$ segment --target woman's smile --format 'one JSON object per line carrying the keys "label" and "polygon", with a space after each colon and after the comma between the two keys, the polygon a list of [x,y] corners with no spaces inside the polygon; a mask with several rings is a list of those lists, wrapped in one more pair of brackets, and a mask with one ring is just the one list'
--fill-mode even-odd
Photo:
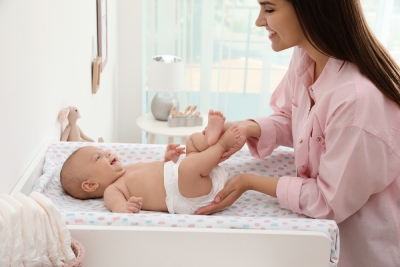
{"label": "woman's smile", "polygon": [[268,30],[269,34],[269,38],[271,39],[272,38],[276,35],[276,32],[271,30]]}

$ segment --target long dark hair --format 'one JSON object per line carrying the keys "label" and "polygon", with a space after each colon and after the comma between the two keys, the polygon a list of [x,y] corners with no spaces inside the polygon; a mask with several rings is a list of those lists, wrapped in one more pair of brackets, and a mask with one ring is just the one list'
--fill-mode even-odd
{"label": "long dark hair", "polygon": [[362,74],[369,78],[374,85],[387,97],[394,102],[400,107],[400,69],[394,60],[374,35],[368,26],[363,13],[361,5],[359,0],[288,0],[293,6],[305,36],[312,45],[321,52],[332,57],[354,63],[358,68]]}

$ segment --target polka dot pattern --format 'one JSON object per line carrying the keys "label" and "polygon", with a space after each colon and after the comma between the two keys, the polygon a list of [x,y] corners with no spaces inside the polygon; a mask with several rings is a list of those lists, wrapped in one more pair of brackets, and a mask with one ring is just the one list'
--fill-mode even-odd
{"label": "polka dot pattern", "polygon": [[[255,191],[247,191],[231,206],[211,216],[202,216],[143,211],[136,214],[122,214],[112,213],[107,210],[102,199],[79,200],[71,197],[65,193],[60,184],[60,172],[62,165],[70,154],[78,148],[87,145],[95,145],[105,150],[112,150],[125,165],[137,162],[147,162],[159,160],[163,160],[165,145],[101,143],[59,142],[51,145],[46,153],[42,176],[35,182],[33,190],[41,193],[50,198],[60,211],[66,223],[72,225],[105,225],[174,227],[191,228],[212,228],[245,229],[311,231],[323,232],[332,240],[331,251],[331,266],[336,266],[339,252],[339,233],[337,224],[331,220],[324,220],[312,219],[285,209],[281,209],[277,199]],[[268,157],[262,160],[251,157],[250,152],[245,148],[233,155],[226,161],[220,164],[228,173],[231,177],[238,173],[248,173],[271,177],[296,176],[293,150],[285,147],[279,147]]]}

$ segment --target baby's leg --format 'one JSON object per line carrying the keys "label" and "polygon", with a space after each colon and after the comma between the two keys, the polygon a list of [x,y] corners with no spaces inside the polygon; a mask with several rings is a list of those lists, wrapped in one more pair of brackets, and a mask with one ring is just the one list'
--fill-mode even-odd
{"label": "baby's leg", "polygon": [[206,128],[205,134],[201,133],[195,133],[188,137],[186,144],[186,156],[187,156],[193,153],[197,153],[205,150],[211,146],[209,145],[214,145],[218,140],[221,134],[222,130],[224,126],[225,118],[220,111],[216,111],[210,110],[208,116],[208,124]]}
{"label": "baby's leg", "polygon": [[209,148],[208,142],[205,135],[199,132],[198,132],[189,136],[186,142],[186,157],[193,154],[198,153],[205,150]]}
{"label": "baby's leg", "polygon": [[206,127],[205,136],[210,146],[216,144],[221,135],[224,125],[225,119],[226,119],[221,112],[217,111],[210,110],[208,114],[208,124]]}
{"label": "baby's leg", "polygon": [[206,195],[210,192],[212,184],[209,175],[213,169],[217,166],[222,154],[238,144],[241,136],[241,133],[237,125],[234,125],[223,134],[216,144],[203,151],[198,153],[194,153],[190,156],[183,159],[178,170],[178,182],[180,193],[185,197],[197,197]]}

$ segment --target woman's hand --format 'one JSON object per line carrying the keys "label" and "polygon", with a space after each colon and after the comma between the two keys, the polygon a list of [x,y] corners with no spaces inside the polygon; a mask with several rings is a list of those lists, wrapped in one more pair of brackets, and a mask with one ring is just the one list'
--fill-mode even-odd
{"label": "woman's hand", "polygon": [[225,186],[214,198],[214,202],[208,205],[197,210],[194,214],[201,215],[205,215],[212,214],[221,210],[233,204],[244,192],[248,190],[248,186],[247,181],[243,175],[239,174],[232,178],[227,182]]}

